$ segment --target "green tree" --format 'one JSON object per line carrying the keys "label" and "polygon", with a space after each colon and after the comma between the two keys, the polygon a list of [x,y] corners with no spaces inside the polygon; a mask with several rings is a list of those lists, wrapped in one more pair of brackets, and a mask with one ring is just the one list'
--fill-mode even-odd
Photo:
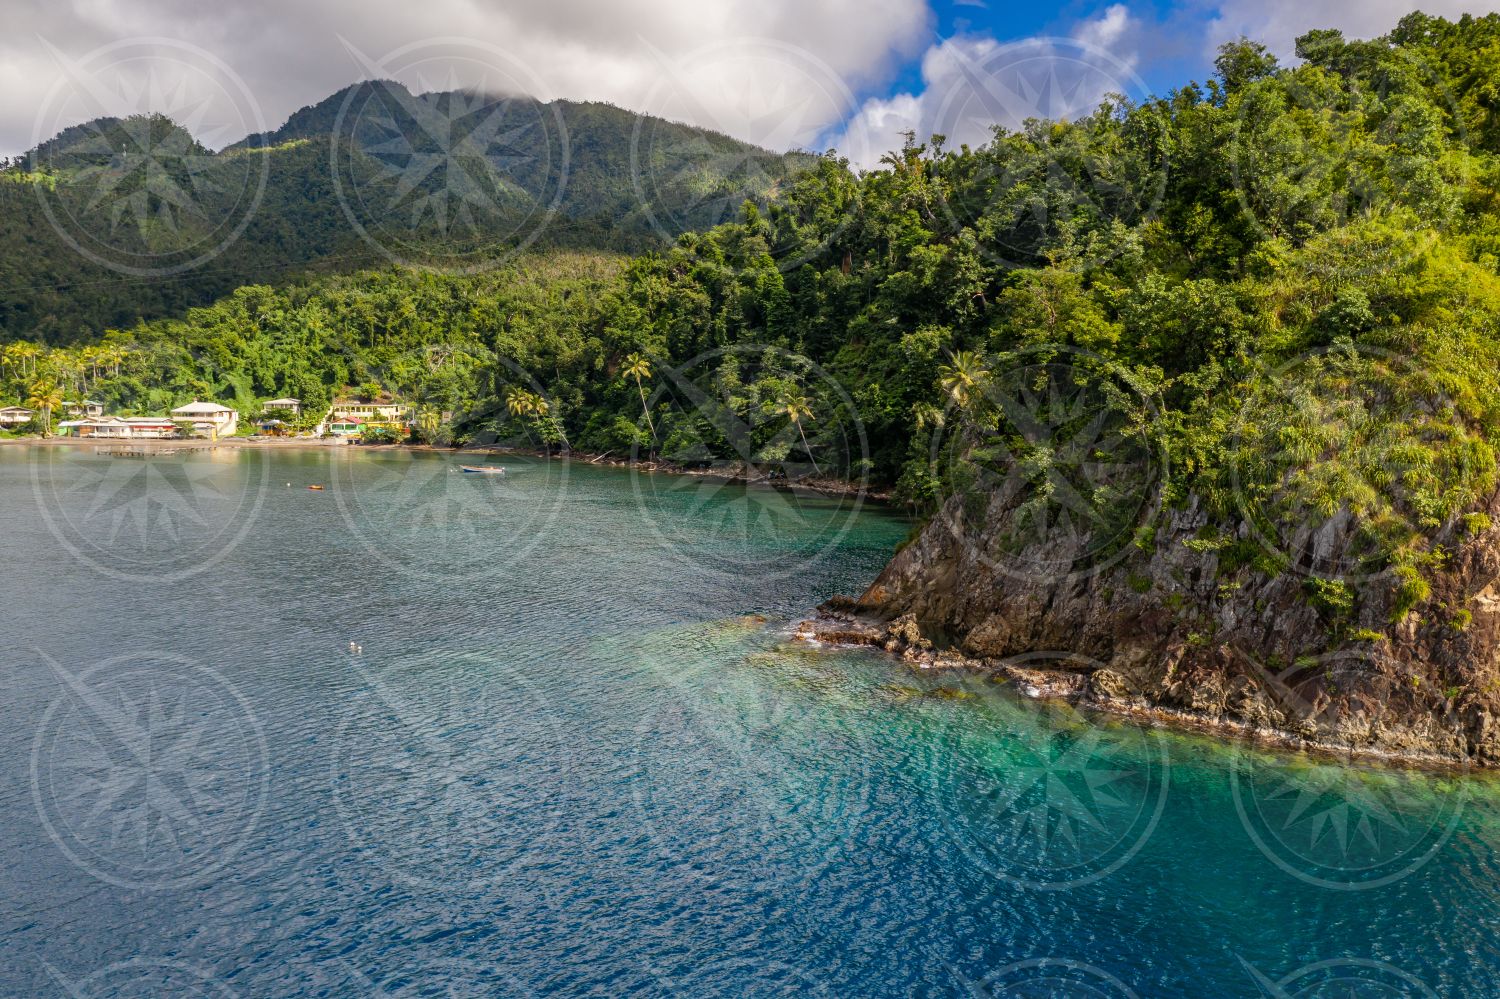
{"label": "green tree", "polygon": [[649,380],[652,376],[652,369],[649,361],[639,353],[632,352],[625,359],[625,363],[621,370],[622,377],[632,378],[637,386],[643,413],[647,421],[653,443],[653,454],[656,435],[655,425],[650,412],[643,386],[643,380]]}
{"label": "green tree", "polygon": [[56,382],[40,381],[30,386],[26,403],[28,407],[37,410],[41,415],[41,423],[44,436],[50,436],[53,412],[64,404],[62,393]]}
{"label": "green tree", "polygon": [[778,397],[772,407],[772,411],[789,419],[797,429],[804,450],[813,466],[815,474],[822,475],[812,449],[807,440],[803,426],[803,421],[812,419],[814,414],[809,400],[804,394],[788,391]]}

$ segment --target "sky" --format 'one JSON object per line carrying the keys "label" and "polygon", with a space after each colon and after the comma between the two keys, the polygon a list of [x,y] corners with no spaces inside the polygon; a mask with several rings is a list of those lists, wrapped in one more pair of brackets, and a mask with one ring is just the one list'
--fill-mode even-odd
{"label": "sky", "polygon": [[[0,156],[19,154],[67,126],[102,116],[154,111],[169,114],[212,149],[281,124],[290,113],[360,79],[394,78],[420,91],[472,87],[551,99],[597,100],[721,131],[770,148],[837,149],[864,167],[901,144],[903,131],[946,136],[950,145],[984,140],[993,122],[1013,127],[1029,117],[1072,117],[1090,112],[1111,92],[1137,99],[1210,75],[1216,46],[1243,35],[1262,41],[1289,61],[1296,36],[1313,27],[1334,27],[1358,38],[1384,34],[1419,0],[1216,0],[1021,3],[998,0],[420,0],[0,0]],[[1500,0],[1420,0],[1426,13],[1447,16],[1500,9]]]}

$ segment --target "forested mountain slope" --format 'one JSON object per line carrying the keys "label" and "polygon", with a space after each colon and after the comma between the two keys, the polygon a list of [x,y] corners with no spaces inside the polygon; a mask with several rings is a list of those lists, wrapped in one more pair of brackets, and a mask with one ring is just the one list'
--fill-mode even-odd
{"label": "forested mountain slope", "polygon": [[[992,658],[1077,634],[1092,662],[1145,665],[1128,680],[1149,699],[1289,726],[1288,711],[1330,709],[1339,732],[1384,690],[1407,684],[1398,711],[1440,729],[1402,737],[1435,752],[1497,756],[1500,631],[1495,504],[1500,415],[1500,100],[1491,83],[1500,67],[1500,15],[1447,21],[1414,13],[1383,39],[1352,42],[1331,31],[1305,35],[1290,69],[1250,42],[1225,47],[1214,78],[1138,104],[1115,100],[1077,122],[1031,122],[976,149],[914,140],[864,176],[828,157],[737,219],[623,263],[554,256],[509,265],[534,277],[522,302],[502,280],[382,269],[282,291],[249,288],[210,308],[108,335],[126,360],[88,383],[120,406],[155,404],[205,387],[245,400],[289,393],[316,398],[358,381],[399,392],[452,419],[429,430],[442,441],[529,435],[600,451],[659,453],[684,463],[729,462],[755,474],[820,474],[887,484],[932,523],[866,603],[884,615],[914,614],[928,635]],[[1346,675],[1305,665],[1336,653],[1365,664]],[[52,361],[8,365],[16,394]],[[296,345],[340,344],[329,356]],[[1082,632],[1063,610],[1099,625]]]}
{"label": "forested mountain slope", "polygon": [[216,154],[162,116],[98,120],[67,129],[0,172],[0,339],[28,338],[61,345],[96,338],[103,329],[184,312],[253,281],[283,281],[304,273],[339,273],[389,261],[468,274],[502,263],[521,250],[559,248],[631,253],[665,245],[682,230],[711,227],[736,215],[745,201],[765,202],[814,157],[763,150],[722,135],[602,105],[454,92],[413,95],[398,83],[358,83],[296,113],[276,132],[250,136]]}

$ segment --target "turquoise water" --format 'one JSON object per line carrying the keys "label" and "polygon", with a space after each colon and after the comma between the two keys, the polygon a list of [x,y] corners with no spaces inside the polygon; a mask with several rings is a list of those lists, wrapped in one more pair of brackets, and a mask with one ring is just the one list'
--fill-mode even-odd
{"label": "turquoise water", "polygon": [[319,450],[113,458],[83,450],[0,448],[0,559],[9,571],[0,613],[5,721],[0,736],[0,994],[112,995],[881,996],[1500,996],[1499,790],[1490,779],[1344,766],[1163,733],[1033,703],[992,682],[916,673],[873,653],[816,653],[789,641],[789,624],[830,593],[858,591],[910,529],[905,521],[870,507],[585,466],[514,460],[504,480],[461,475],[449,456]]}

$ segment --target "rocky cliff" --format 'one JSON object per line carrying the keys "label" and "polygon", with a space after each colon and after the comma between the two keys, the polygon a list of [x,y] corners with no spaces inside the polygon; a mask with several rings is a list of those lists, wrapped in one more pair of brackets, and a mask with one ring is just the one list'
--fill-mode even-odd
{"label": "rocky cliff", "polygon": [[[928,664],[948,654],[1102,706],[1169,713],[1179,718],[1362,751],[1500,765],[1500,532],[1478,518],[1479,531],[1453,530],[1439,541],[1446,556],[1415,586],[1389,567],[1358,570],[1356,531],[1340,516],[1287,540],[1293,558],[1264,557],[1269,546],[1250,521],[1214,522],[1195,501],[1157,512],[1121,546],[1107,553],[1087,532],[1017,539],[1018,498],[999,492],[976,514],[971,499],[952,498],[858,600],[831,602],[822,631],[833,638],[862,635]],[[1309,572],[1309,565],[1350,567],[1346,580]],[[1500,522],[1499,496],[1490,503],[1491,520]]]}

